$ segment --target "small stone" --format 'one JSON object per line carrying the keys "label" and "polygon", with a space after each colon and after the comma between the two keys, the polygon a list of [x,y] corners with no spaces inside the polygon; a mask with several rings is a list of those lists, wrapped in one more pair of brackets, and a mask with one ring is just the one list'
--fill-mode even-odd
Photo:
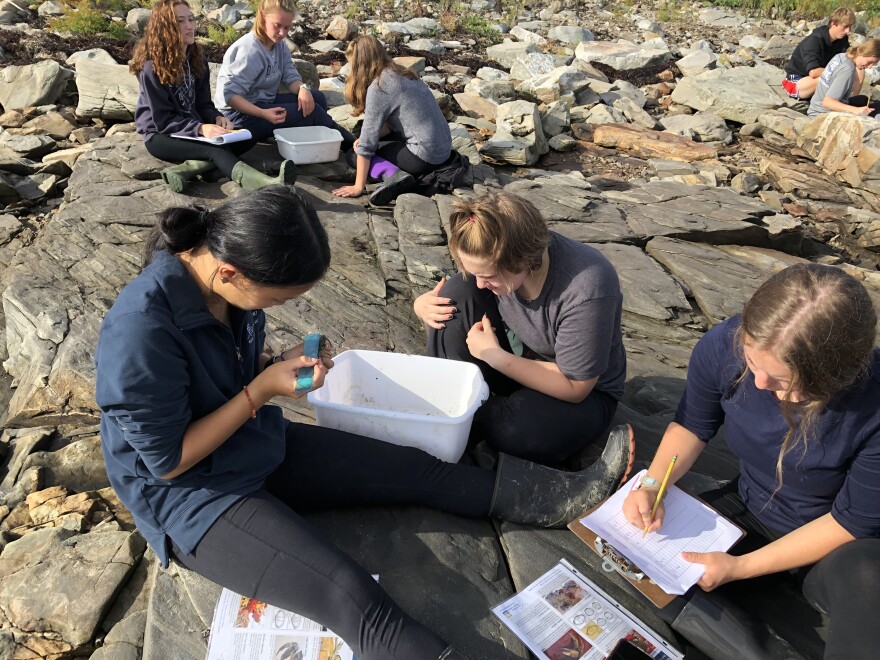
{"label": "small stone", "polygon": [[578,146],[578,141],[569,135],[561,134],[552,137],[549,141],[549,145],[552,150],[559,152],[568,152],[573,150]]}
{"label": "small stone", "polygon": [[748,194],[752,194],[758,191],[761,186],[761,180],[754,174],[746,172],[743,172],[733,177],[731,181],[731,187],[735,190]]}
{"label": "small stone", "polygon": [[331,37],[339,41],[347,41],[354,37],[359,31],[359,26],[356,22],[349,20],[342,16],[338,15],[332,18],[325,32]]}
{"label": "small stone", "polygon": [[393,61],[403,67],[415,73],[420,73],[425,70],[426,60],[424,57],[410,56],[402,56],[393,58]]}

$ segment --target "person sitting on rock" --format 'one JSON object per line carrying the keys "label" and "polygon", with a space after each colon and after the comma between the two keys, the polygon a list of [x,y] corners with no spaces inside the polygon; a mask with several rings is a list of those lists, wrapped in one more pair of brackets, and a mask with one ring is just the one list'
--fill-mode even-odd
{"label": "person sitting on rock", "polygon": [[[740,315],[713,327],[697,344],[690,359],[685,393],[646,474],[626,498],[622,510],[630,523],[651,533],[662,530],[665,515],[662,502],[652,522],[651,510],[673,455],[677,455],[670,484],[688,472],[723,423],[727,445],[739,459],[740,477],[701,498],[748,532],[730,553],[683,552],[683,559],[702,565],[706,571],[690,597],[676,598],[660,615],[710,658],[797,658],[780,639],[759,639],[768,626],[726,600],[733,582],[763,576],[761,585],[776,592],[793,583],[816,609],[831,617],[824,658],[868,659],[876,657],[875,630],[880,594],[874,586],[880,582],[880,349],[875,348],[877,313],[863,285],[839,268],[803,263],[779,271],[757,289]],[[756,587],[743,585],[739,593],[754,603]]]}
{"label": "person sitting on rock", "polygon": [[849,48],[848,36],[856,22],[855,14],[851,9],[840,7],[832,13],[827,25],[823,25],[813,30],[810,35],[798,44],[785,68],[786,76],[781,84],[790,97],[805,100],[810,98],[815,92],[818,80],[827,64],[834,56],[844,52]]}
{"label": "person sitting on rock", "polygon": [[[254,137],[261,140],[272,135],[275,129],[306,126],[322,126],[338,130],[343,137],[342,150],[350,149],[355,137],[334,121],[327,112],[327,100],[323,93],[306,87],[298,70],[294,64],[286,40],[297,12],[294,0],[262,0],[258,7],[252,31],[234,42],[225,53],[216,84],[215,101],[226,117],[240,127],[249,129]],[[280,84],[290,93],[277,94]]]}
{"label": "person sitting on rock", "polygon": [[135,112],[136,129],[143,137],[147,151],[159,160],[181,163],[164,169],[159,173],[174,192],[183,192],[190,178],[216,168],[244,187],[251,189],[275,183],[293,184],[296,170],[285,160],[278,177],[269,177],[241,161],[238,157],[254,145],[254,141],[245,141],[224,145],[174,138],[173,133],[194,137],[216,137],[227,133],[235,127],[211,102],[208,62],[201,47],[195,40],[194,18],[187,0],[160,0],[154,7],[143,37],[135,47],[129,69],[139,80],[139,95]]}
{"label": "person sitting on rock", "polygon": [[172,560],[235,592],[314,619],[339,634],[362,660],[425,660],[465,658],[427,628],[406,615],[366,570],[328,541],[294,510],[348,506],[418,504],[469,517],[495,516],[520,523],[561,527],[614,491],[629,473],[635,447],[630,427],[615,428],[599,461],[581,472],[563,472],[509,456],[502,457],[497,470],[444,462],[420,450],[313,425],[288,422],[279,407],[267,403],[275,396],[302,397],[294,388],[300,368],[313,367],[312,390],[321,387],[333,361],[329,343],[318,359],[303,356],[302,344],[272,357],[266,347],[265,308],[282,304],[309,292],[327,272],[331,257],[327,234],[312,206],[292,187],[274,186],[233,198],[211,211],[174,207],[162,212],[144,247],[144,270],[122,290],[101,325],[96,355],[96,400],[101,409],[101,438],[108,478],[164,567]]}
{"label": "person sitting on rock", "polygon": [[835,56],[828,64],[819,80],[815,93],[811,100],[807,115],[813,116],[830,112],[844,112],[864,116],[876,116],[879,106],[875,101],[872,105],[868,96],[860,94],[866,69],[875,65],[880,61],[880,39],[868,39],[857,46],[851,47],[847,52]]}
{"label": "person sitting on rock", "polygon": [[577,455],[606,433],[624,390],[626,359],[621,332],[622,296],[616,271],[607,259],[594,248],[551,231],[537,209],[528,201],[510,193],[499,193],[457,203],[450,218],[449,248],[462,274],[442,281],[414,301],[415,314],[428,326],[427,355],[471,362],[480,367],[493,395],[476,411],[471,436],[474,441],[485,440],[490,449],[553,465]]}
{"label": "person sitting on rock", "polygon": [[[349,43],[346,53],[350,69],[344,95],[353,108],[352,116],[364,115],[360,136],[354,145],[356,174],[354,184],[333,190],[334,195],[345,197],[357,197],[363,194],[369,178],[384,179],[385,183],[371,194],[370,203],[379,206],[387,205],[401,194],[413,190],[417,184],[416,178],[428,174],[445,166],[459,154],[452,152],[452,141],[449,126],[430,89],[415,73],[394,62],[379,40],[370,35],[359,35]],[[380,140],[387,142],[380,147]]]}

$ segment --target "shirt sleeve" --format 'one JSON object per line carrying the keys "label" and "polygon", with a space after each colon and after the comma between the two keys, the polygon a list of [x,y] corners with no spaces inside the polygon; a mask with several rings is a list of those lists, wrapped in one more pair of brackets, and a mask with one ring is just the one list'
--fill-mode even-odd
{"label": "shirt sleeve", "polygon": [[227,104],[232,97],[237,95],[247,99],[252,88],[263,70],[263,65],[257,56],[253,56],[245,49],[236,49],[234,53],[229,53],[224,57],[223,70],[225,77],[225,83],[223,87],[223,93],[224,99]]}
{"label": "shirt sleeve", "polygon": [[291,54],[286,44],[282,42],[279,46],[283,46],[281,67],[282,73],[282,84],[285,89],[289,89],[290,85],[297,81],[301,81],[302,78],[298,70],[293,62]]}
{"label": "shirt sleeve", "polygon": [[832,506],[832,516],[836,521],[856,538],[880,538],[880,428],[874,429],[853,460],[841,489],[838,493]]}
{"label": "shirt sleeve", "polygon": [[674,418],[675,422],[692,432],[702,441],[707,442],[717,433],[724,421],[724,413],[721,403],[726,387],[722,375],[725,371],[725,357],[732,349],[732,332],[726,323],[712,329],[697,342],[689,360],[685,391],[680,401]]}
{"label": "shirt sleeve", "polygon": [[822,37],[815,32],[808,36],[803,45],[802,56],[802,60],[804,64],[804,74],[808,75],[810,71],[816,68],[823,68],[827,65],[827,61],[823,61],[823,56]]}
{"label": "shirt sleeve", "polygon": [[101,409],[123,433],[126,441],[137,453],[152,477],[161,478],[180,465],[183,435],[191,419],[191,412],[188,401],[189,373],[184,353],[169,327],[147,313],[132,313],[118,318],[102,327],[99,343],[97,366],[96,400]]}
{"label": "shirt sleeve", "polygon": [[611,349],[617,328],[615,321],[618,298],[613,296],[588,300],[570,310],[560,317],[554,348],[556,364],[562,373],[571,380],[584,381],[601,376],[608,367]]}
{"label": "shirt sleeve", "polygon": [[391,111],[391,106],[387,94],[380,90],[375,80],[367,90],[363,122],[356,151],[359,156],[370,158],[375,155],[379,145],[380,133]]}
{"label": "shirt sleeve", "polygon": [[146,62],[143,69],[138,75],[140,85],[149,108],[153,123],[156,127],[157,132],[168,135],[178,133],[193,137],[198,136],[202,122],[190,117],[186,117],[180,114],[172,98],[172,93],[169,87],[160,82],[153,69],[151,62]]}

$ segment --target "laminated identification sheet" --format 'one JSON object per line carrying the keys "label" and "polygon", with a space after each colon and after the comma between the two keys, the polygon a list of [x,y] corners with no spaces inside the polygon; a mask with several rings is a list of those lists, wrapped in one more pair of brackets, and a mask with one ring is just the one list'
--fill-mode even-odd
{"label": "laminated identification sheet", "polygon": [[646,470],[642,470],[597,509],[579,521],[606,541],[640,569],[667,593],[682,595],[702,577],[704,570],[702,565],[688,562],[681,558],[681,552],[727,552],[743,534],[741,530],[709,506],[673,485],[668,488],[664,501],[665,513],[662,530],[648,533],[643,539],[643,529],[630,524],[625,518],[622,511],[623,501]]}

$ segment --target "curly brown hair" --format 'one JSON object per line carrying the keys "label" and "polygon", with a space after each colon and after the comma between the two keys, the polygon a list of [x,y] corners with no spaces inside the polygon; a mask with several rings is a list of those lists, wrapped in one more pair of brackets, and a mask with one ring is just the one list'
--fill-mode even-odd
{"label": "curly brown hair", "polygon": [[350,68],[350,72],[346,82],[344,94],[346,99],[352,106],[351,116],[358,116],[364,112],[366,101],[367,90],[373,81],[377,81],[386,69],[390,69],[402,77],[413,79],[419,79],[415,73],[394,62],[380,41],[372,35],[359,35],[352,40],[346,50],[346,54]]}
{"label": "curly brown hair", "polygon": [[184,61],[188,60],[192,75],[198,79],[206,73],[206,58],[200,45],[196,42],[186,48],[185,56],[181,57],[183,43],[174,8],[179,5],[191,7],[186,0],[160,0],[154,6],[143,36],[136,45],[129,66],[130,72],[136,75],[142,71],[147,61],[152,61],[153,69],[162,85],[179,84],[183,81],[184,71]]}

